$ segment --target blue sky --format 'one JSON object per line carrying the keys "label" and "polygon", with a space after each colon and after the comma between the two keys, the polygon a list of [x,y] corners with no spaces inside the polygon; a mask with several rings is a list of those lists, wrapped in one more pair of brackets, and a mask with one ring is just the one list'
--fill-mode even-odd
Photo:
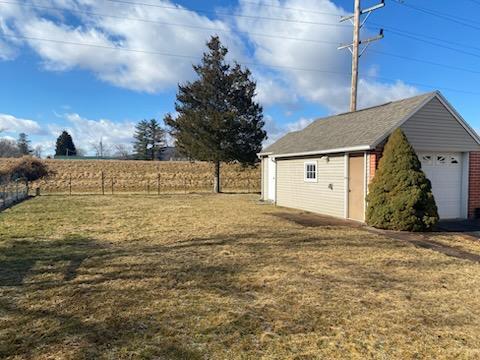
{"label": "blue sky", "polygon": [[[131,0],[122,2],[106,0],[39,0],[34,3],[15,0],[0,1],[0,97],[0,127],[4,130],[2,135],[14,138],[22,131],[30,135],[33,145],[42,145],[44,155],[52,153],[55,138],[63,128],[72,132],[77,146],[92,153],[92,144],[102,139],[106,144],[130,144],[134,123],[144,118],[163,119],[165,113],[173,111],[177,83],[192,79],[191,64],[197,62],[210,35],[217,33],[230,50],[229,58],[249,65],[258,84],[258,101],[263,104],[270,142],[286,132],[304,127],[314,118],[344,111],[348,109],[350,60],[348,50],[338,51],[336,44],[351,40],[351,29],[347,23],[338,24],[339,15],[350,13],[354,1],[290,0],[193,1]],[[480,129],[479,89],[480,23],[474,20],[480,9],[480,1],[472,0],[447,1],[425,0],[404,0],[404,5],[387,0],[384,8],[373,13],[362,31],[362,37],[374,36],[380,26],[385,27],[385,38],[371,45],[361,59],[360,106],[364,107],[432,90],[439,89],[474,128]],[[362,0],[362,7],[374,5],[375,1]],[[111,49],[122,47],[138,52]],[[443,14],[448,14],[449,20],[443,19]],[[397,56],[420,60],[414,61]]]}

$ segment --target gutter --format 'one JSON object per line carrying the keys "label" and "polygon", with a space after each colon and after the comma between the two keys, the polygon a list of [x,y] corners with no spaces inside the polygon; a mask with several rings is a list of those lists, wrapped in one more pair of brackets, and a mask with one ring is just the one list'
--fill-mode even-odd
{"label": "gutter", "polygon": [[[369,145],[360,145],[362,146],[349,147],[330,149],[313,151],[305,152],[290,153],[274,155],[274,158],[297,157],[326,154],[337,153],[351,152],[360,151],[372,150],[374,148]],[[256,155],[261,156],[273,155],[273,152],[267,152],[265,153],[260,153]]]}

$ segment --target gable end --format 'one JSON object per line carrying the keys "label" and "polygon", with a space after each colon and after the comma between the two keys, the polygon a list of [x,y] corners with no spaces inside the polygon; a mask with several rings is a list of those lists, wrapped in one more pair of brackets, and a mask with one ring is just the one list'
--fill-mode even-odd
{"label": "gable end", "polygon": [[400,126],[405,133],[409,141],[417,151],[423,150],[436,151],[462,151],[460,152],[480,150],[477,140],[471,135],[475,135],[471,129],[465,124],[462,119],[457,117],[455,112],[451,111],[442,100],[440,97],[434,97],[422,107]]}

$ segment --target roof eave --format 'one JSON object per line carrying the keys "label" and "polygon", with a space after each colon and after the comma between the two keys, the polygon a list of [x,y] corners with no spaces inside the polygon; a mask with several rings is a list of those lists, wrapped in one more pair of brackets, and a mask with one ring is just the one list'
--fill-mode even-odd
{"label": "roof eave", "polygon": [[341,153],[361,151],[365,151],[373,149],[370,145],[361,145],[359,146],[349,147],[329,149],[312,151],[304,152],[277,154],[272,153],[269,155],[273,155],[274,158],[298,157],[318,155],[322,155],[336,153]]}
{"label": "roof eave", "polygon": [[260,152],[256,154],[259,158],[273,154],[273,152]]}

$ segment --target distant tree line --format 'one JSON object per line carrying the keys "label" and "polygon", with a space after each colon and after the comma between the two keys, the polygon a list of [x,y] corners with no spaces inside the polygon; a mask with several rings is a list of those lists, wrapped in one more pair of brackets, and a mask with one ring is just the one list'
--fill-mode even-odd
{"label": "distant tree line", "polygon": [[34,155],[40,158],[43,150],[41,145],[38,145],[34,148],[31,147],[31,142],[28,137],[28,135],[24,133],[20,133],[16,141],[8,138],[0,138],[0,157],[11,158],[16,158],[21,157],[27,155]]}

